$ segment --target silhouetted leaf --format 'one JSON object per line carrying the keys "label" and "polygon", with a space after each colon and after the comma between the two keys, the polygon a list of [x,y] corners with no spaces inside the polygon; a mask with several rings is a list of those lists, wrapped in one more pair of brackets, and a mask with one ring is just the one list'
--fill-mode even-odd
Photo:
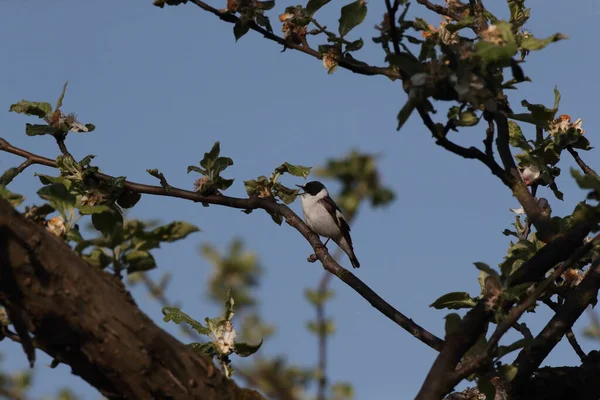
{"label": "silhouetted leaf", "polygon": [[253,345],[246,343],[240,342],[236,342],[234,347],[234,351],[238,356],[243,357],[247,357],[257,352],[262,345],[263,342],[261,338],[261,340],[257,345]]}
{"label": "silhouetted leaf", "polygon": [[20,102],[11,105],[9,111],[12,112],[21,113],[27,115],[32,115],[40,117],[38,118],[43,118],[48,115],[52,112],[52,108],[50,104],[46,102],[33,102],[22,100]]}
{"label": "silhouetted leaf", "polygon": [[366,2],[363,0],[357,0],[341,8],[341,16],[339,20],[339,32],[341,36],[344,36],[350,32],[354,28],[363,22],[366,16],[367,12]]}
{"label": "silhouetted leaf", "polygon": [[319,9],[331,1],[332,0],[309,0],[307,4],[306,9],[311,16],[315,14]]}
{"label": "silhouetted leaf", "polygon": [[199,322],[190,317],[179,309],[175,307],[165,307],[161,310],[164,316],[163,319],[166,322],[172,321],[176,323],[176,324],[185,323],[189,325],[200,334],[207,335],[211,333],[210,329],[204,326]]}
{"label": "silhouetted leaf", "polygon": [[558,33],[544,39],[538,39],[531,35],[530,35],[521,42],[521,48],[528,50],[538,50],[542,49],[551,43],[564,39],[568,39],[565,35]]}
{"label": "silhouetted leaf", "polygon": [[127,269],[128,273],[138,272],[151,270],[156,267],[156,263],[153,256],[149,252],[145,251],[136,250],[126,254],[124,260],[128,265]]}
{"label": "silhouetted leaf", "polygon": [[28,136],[34,136],[50,134],[51,135],[55,132],[54,128],[48,125],[38,124],[32,124],[26,123],[25,131]]}
{"label": "silhouetted leaf", "polygon": [[438,309],[452,309],[471,308],[475,306],[476,302],[468,293],[464,292],[453,292],[444,295],[440,297],[429,306]]}

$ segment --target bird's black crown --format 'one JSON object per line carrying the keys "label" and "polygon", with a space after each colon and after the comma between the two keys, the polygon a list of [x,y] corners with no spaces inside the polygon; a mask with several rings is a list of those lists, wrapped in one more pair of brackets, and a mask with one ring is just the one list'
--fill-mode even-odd
{"label": "bird's black crown", "polygon": [[312,181],[303,186],[303,188],[305,192],[313,196],[318,194],[321,190],[325,189],[325,187],[321,182],[317,181]]}

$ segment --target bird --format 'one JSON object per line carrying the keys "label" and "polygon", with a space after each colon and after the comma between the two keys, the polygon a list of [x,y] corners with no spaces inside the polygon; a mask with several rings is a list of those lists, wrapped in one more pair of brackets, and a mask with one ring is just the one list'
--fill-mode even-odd
{"label": "bird", "polygon": [[327,238],[326,246],[330,239],[334,241],[348,256],[353,267],[359,268],[360,264],[355,255],[350,234],[350,227],[345,219],[341,210],[330,196],[325,186],[320,181],[312,181],[303,185],[295,185],[304,191],[300,194],[301,200],[301,205],[307,226],[314,232],[319,235]]}

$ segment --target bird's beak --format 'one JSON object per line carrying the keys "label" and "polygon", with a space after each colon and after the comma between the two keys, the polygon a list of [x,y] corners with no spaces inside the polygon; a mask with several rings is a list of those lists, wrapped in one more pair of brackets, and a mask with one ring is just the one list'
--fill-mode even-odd
{"label": "bird's beak", "polygon": [[[304,186],[300,185],[296,185],[298,184],[294,185],[298,187],[303,190],[304,190]],[[299,193],[302,194],[304,193]]]}

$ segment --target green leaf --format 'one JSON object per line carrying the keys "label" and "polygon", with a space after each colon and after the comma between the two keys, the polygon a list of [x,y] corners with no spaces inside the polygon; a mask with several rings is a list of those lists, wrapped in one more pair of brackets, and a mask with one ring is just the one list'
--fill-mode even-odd
{"label": "green leaf", "polygon": [[332,0],[309,0],[307,4],[306,9],[308,12],[310,16],[314,15],[318,10],[331,1]]}
{"label": "green leaf", "polygon": [[96,157],[95,155],[88,155],[79,161],[80,166],[85,167],[90,166],[88,165],[92,162],[90,161]]}
{"label": "green leaf", "polygon": [[17,207],[19,205],[24,201],[24,197],[22,195],[14,193],[7,189],[5,185],[0,185],[0,197],[1,197],[8,201],[13,207]]}
{"label": "green leaf", "polygon": [[236,342],[234,346],[234,351],[238,356],[243,357],[247,357],[257,352],[262,345],[263,341],[262,338],[261,340],[257,345],[253,345],[246,343],[240,342]]}
{"label": "green leaf", "polygon": [[327,290],[324,292],[308,288],[304,292],[306,298],[311,304],[315,306],[319,306],[323,305],[326,301],[332,299],[335,293],[331,290]]}
{"label": "green leaf", "polygon": [[257,7],[263,10],[269,10],[273,9],[275,5],[275,1],[273,0],[270,0],[266,1],[258,1],[259,7]]}
{"label": "green leaf", "polygon": [[160,226],[152,230],[150,234],[153,238],[161,242],[172,242],[183,239],[192,233],[200,231],[198,227],[192,224],[182,221],[175,221],[166,225]]}
{"label": "green leaf", "polygon": [[63,184],[57,183],[45,186],[39,189],[37,193],[43,199],[48,201],[52,207],[53,207],[64,216],[66,216],[68,211],[75,207],[76,199],[75,195],[71,194]]}
{"label": "green leaf", "polygon": [[207,171],[199,167],[195,166],[189,166],[187,167],[187,171],[188,175],[191,171],[197,172],[201,174],[206,175],[207,173]]}
{"label": "green leaf", "polygon": [[520,127],[516,122],[510,120],[508,121],[509,127],[509,142],[511,146],[519,148],[525,151],[531,151],[532,147],[527,141],[523,134],[523,133]]}
{"label": "green leaf", "polygon": [[46,102],[33,102],[22,100],[17,103],[10,106],[9,112],[13,112],[20,113],[27,115],[32,115],[40,117],[38,118],[43,118],[52,113],[52,108],[50,104]]}
{"label": "green leaf", "polygon": [[87,129],[87,131],[88,133],[94,131],[96,128],[97,127],[93,124],[89,123],[84,125]]}
{"label": "green leaf", "polygon": [[481,40],[478,41],[475,46],[477,55],[486,63],[497,63],[501,66],[509,66],[511,63],[512,57],[517,53],[518,49],[512,30],[510,23],[503,21],[499,21],[495,24],[497,32],[505,43],[501,45]]}
{"label": "green leaf", "polygon": [[103,205],[95,205],[93,206],[87,205],[79,208],[79,210],[80,214],[84,215],[88,215],[101,213],[106,212],[112,212],[112,210],[109,206]]}
{"label": "green leaf", "polygon": [[233,311],[233,307],[235,303],[234,299],[231,295],[231,291],[232,290],[228,289],[227,294],[227,300],[225,303],[225,311],[223,315],[224,320],[229,321],[232,319],[235,313]]}
{"label": "green leaf", "polygon": [[475,22],[475,18],[471,16],[470,16],[463,18],[455,23],[451,24],[447,24],[446,27],[447,30],[452,33],[459,31],[461,29],[472,26]]}
{"label": "green leaf", "polygon": [[288,173],[294,176],[302,177],[306,179],[310,173],[312,167],[308,167],[300,165],[294,165],[286,162],[279,166],[275,171],[281,174]]}
{"label": "green leaf", "polygon": [[387,56],[385,60],[390,63],[391,66],[396,67],[400,70],[404,71],[411,76],[424,71],[422,63],[417,59],[413,56],[407,53],[403,52],[399,54],[391,54]]}
{"label": "green leaf", "polygon": [[475,262],[474,264],[477,269],[484,272],[489,275],[490,275],[494,277],[499,281],[500,281],[500,277],[499,273],[488,265],[484,263],[480,262]]}
{"label": "green leaf", "polygon": [[409,100],[408,100],[404,106],[402,107],[397,116],[398,123],[397,128],[399,131],[409,118],[415,108],[415,105],[413,101]]}
{"label": "green leaf", "polygon": [[292,203],[296,198],[298,194],[299,190],[289,188],[277,182],[273,184],[273,189],[275,196],[282,200],[286,205]]}
{"label": "green leaf", "polygon": [[252,197],[256,196],[261,197],[265,197],[265,194],[271,194],[271,185],[268,179],[264,176],[260,176],[255,180],[251,180],[243,181],[248,195]]}
{"label": "green leaf", "polygon": [[93,266],[100,269],[104,269],[112,263],[112,258],[107,255],[102,249],[98,248],[94,248],[90,254],[86,254],[82,255],[83,259]]}
{"label": "green leaf", "polygon": [[66,81],[63,87],[62,92],[57,101],[55,108],[55,110],[59,110],[62,107],[63,101],[68,84],[68,81]]}
{"label": "green leaf", "polygon": [[530,114],[514,114],[510,116],[510,118],[524,122],[530,123],[548,130],[550,123],[555,117],[556,111],[557,113],[561,95],[556,86],[554,92],[555,97],[554,104],[554,108],[550,109],[541,104],[532,104],[524,100],[520,103],[530,111]]}
{"label": "green leaf", "polygon": [[283,216],[280,214],[270,213],[272,219],[277,225],[281,225],[283,221]]}
{"label": "green leaf", "polygon": [[460,330],[461,317],[456,313],[449,313],[445,318],[446,322],[445,323],[445,331],[446,337]]}
{"label": "green leaf", "polygon": [[516,377],[518,370],[518,368],[510,364],[502,364],[498,369],[498,371],[500,375],[506,382],[510,382]]}
{"label": "green leaf", "polygon": [[507,66],[510,64],[510,61],[517,51],[517,45],[514,43],[509,43],[503,46],[498,45],[484,41],[478,41],[475,46],[477,55],[486,63],[496,63]]}
{"label": "green leaf", "polygon": [[442,296],[432,303],[429,307],[433,307],[437,309],[445,309],[443,308],[452,309],[471,308],[475,306],[476,302],[468,293],[464,292],[452,292]]}
{"label": "green leaf", "polygon": [[36,124],[32,124],[26,123],[25,132],[28,136],[34,136],[50,134],[50,135],[54,134],[55,130],[54,128],[48,125]]}
{"label": "green leaf", "polygon": [[205,327],[199,322],[193,319],[179,309],[175,307],[165,307],[161,310],[164,316],[163,321],[167,322],[172,321],[176,323],[176,324],[185,323],[189,325],[200,334],[208,335],[212,332],[206,327]]}
{"label": "green leaf", "polygon": [[361,49],[363,47],[364,43],[363,39],[361,38],[360,38],[357,40],[346,44],[346,51],[348,52],[353,51],[357,51]]}
{"label": "green leaf", "polygon": [[307,327],[309,331],[316,335],[320,335],[322,329],[325,335],[332,335],[335,331],[335,324],[332,319],[327,318],[323,323],[319,323],[314,321],[307,322]]}
{"label": "green leaf", "polygon": [[458,119],[456,122],[456,126],[461,126],[468,127],[476,125],[479,121],[480,118],[476,115],[474,111],[470,110],[468,110],[459,114]]}
{"label": "green leaf", "polygon": [[218,354],[212,342],[202,343],[194,342],[196,343],[190,343],[189,345],[197,354],[201,355],[205,355],[211,357],[212,357]]}
{"label": "green leaf", "polygon": [[124,260],[128,265],[127,270],[128,273],[146,271],[156,268],[156,263],[153,256],[149,252],[136,250],[129,253],[125,255]]}
{"label": "green leaf", "polygon": [[249,31],[250,27],[249,23],[241,19],[238,19],[234,25],[233,30],[236,41],[236,42]]}
{"label": "green leaf", "polygon": [[200,162],[200,165],[206,169],[207,170],[211,170],[213,167],[220,153],[220,141],[216,141],[213,146],[209,152],[205,153],[203,158]]}
{"label": "green leaf", "polygon": [[344,36],[350,32],[354,28],[363,22],[366,16],[367,12],[366,2],[363,0],[357,0],[341,8],[341,16],[339,20],[339,32],[341,36]]}
{"label": "green leaf", "polygon": [[568,38],[564,35],[560,33],[557,33],[553,35],[544,39],[538,39],[531,35],[530,35],[522,41],[520,47],[526,50],[538,50],[542,49],[551,43]]}
{"label": "green leaf", "polygon": [[220,174],[223,171],[229,166],[233,165],[234,164],[232,159],[228,157],[218,157],[215,161],[212,168],[213,173],[216,175]]}
{"label": "green leaf", "polygon": [[69,179],[60,176],[56,177],[40,174],[36,174],[40,180],[40,182],[44,185],[56,184],[60,184],[64,185],[67,190],[70,190],[72,183]]}
{"label": "green leaf", "polygon": [[0,178],[0,186],[5,186],[9,184],[19,173],[19,172],[18,168],[9,168],[4,172]]}
{"label": "green leaf", "polygon": [[121,213],[115,210],[110,210],[112,211],[92,214],[92,224],[104,237],[114,239],[118,238],[123,232],[123,217]]}

